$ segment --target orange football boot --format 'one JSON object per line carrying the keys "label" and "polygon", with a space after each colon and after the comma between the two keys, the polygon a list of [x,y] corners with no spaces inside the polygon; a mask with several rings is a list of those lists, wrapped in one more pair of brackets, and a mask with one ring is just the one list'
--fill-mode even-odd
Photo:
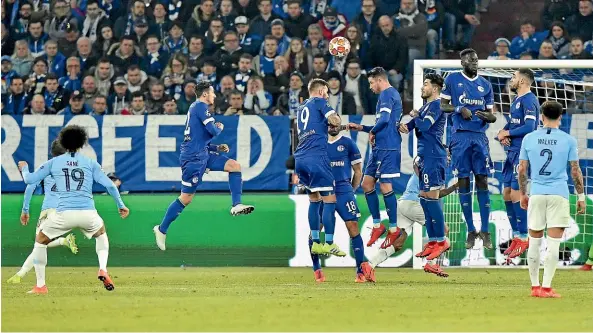
{"label": "orange football boot", "polygon": [[450,244],[446,238],[444,241],[438,242],[434,249],[431,253],[427,258],[427,260],[432,260],[438,257],[444,253],[445,252],[449,250],[450,246]]}
{"label": "orange football boot", "polygon": [[363,262],[361,265],[361,269],[363,273],[363,274],[367,281],[375,283],[376,282],[375,271],[368,262]]}
{"label": "orange football boot", "polygon": [[561,295],[557,293],[556,292],[554,289],[550,288],[543,288],[543,286],[540,290],[540,294],[539,297],[544,298],[561,298]]}
{"label": "orange football boot", "polygon": [[541,287],[537,286],[532,286],[531,289],[531,297],[540,297]]}
{"label": "orange football boot", "polygon": [[29,294],[48,294],[48,289],[46,285],[45,285],[41,287],[39,287],[35,286],[33,289],[27,292]]}
{"label": "orange football boot", "polygon": [[430,263],[426,263],[424,267],[424,270],[425,272],[434,274],[440,277],[444,277],[445,278],[449,276],[449,274],[443,271],[441,267],[437,264],[431,265]]}
{"label": "orange football boot", "polygon": [[514,258],[520,256],[528,249],[529,245],[529,241],[528,239],[526,240],[519,239],[516,245],[511,253],[510,252],[509,258]]}
{"label": "orange football boot", "polygon": [[319,269],[314,272],[315,280],[315,281],[320,283],[325,282],[325,277],[321,269]]}
{"label": "orange football boot", "polygon": [[520,240],[520,238],[516,237],[512,239],[511,243],[507,249],[503,252],[503,256],[504,254],[505,256],[511,254],[517,244]]}
{"label": "orange football boot", "polygon": [[98,279],[103,282],[103,284],[106,290],[110,291],[114,290],[114,285],[112,280],[107,272],[101,269],[100,269],[98,273]]}
{"label": "orange football boot", "polygon": [[424,245],[423,250],[415,255],[416,257],[423,258],[431,254],[437,244],[437,242],[435,241],[430,241]]}
{"label": "orange football boot", "polygon": [[355,279],[355,283],[366,283],[367,281],[366,277],[361,273],[357,273],[357,275]]}
{"label": "orange football boot", "polygon": [[380,227],[376,228],[372,228],[372,230],[371,237],[367,243],[367,247],[369,247],[373,245],[386,231],[386,227],[382,224],[380,224]]}
{"label": "orange football boot", "polygon": [[388,232],[388,233],[384,241],[381,245],[380,247],[383,249],[385,249],[391,246],[392,246],[395,241],[401,234],[401,231],[398,227],[395,232]]}

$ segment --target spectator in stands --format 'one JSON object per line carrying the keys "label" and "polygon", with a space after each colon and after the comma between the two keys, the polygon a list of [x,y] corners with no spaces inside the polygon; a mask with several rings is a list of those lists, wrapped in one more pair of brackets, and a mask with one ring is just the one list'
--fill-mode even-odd
{"label": "spectator in stands", "polygon": [[2,53],[7,54],[12,54],[14,51],[15,41],[9,30],[5,24],[3,20],[2,22],[1,33],[1,47]]}
{"label": "spectator in stands", "polygon": [[425,16],[428,24],[427,41],[427,58],[431,59],[435,58],[439,41],[439,32],[444,23],[445,17],[445,9],[440,1],[432,0],[420,0],[418,4],[419,9]]}
{"label": "spectator in stands", "polygon": [[264,90],[264,85],[262,79],[258,76],[252,76],[248,82],[247,86],[247,90],[244,103],[244,106],[250,113],[260,115],[266,115],[270,111],[272,104],[272,95],[268,92]]}
{"label": "spectator in stands", "polygon": [[145,4],[143,0],[133,0],[132,3],[129,14],[119,17],[115,22],[113,29],[114,35],[116,39],[120,39],[124,36],[131,35],[134,31],[134,25],[139,18],[147,19],[145,12],[146,8]]}
{"label": "spectator in stands", "polygon": [[132,93],[132,101],[130,109],[126,113],[122,112],[122,114],[137,115],[144,115],[148,112],[147,111],[145,103],[145,98],[144,94],[140,91],[137,91]]}
{"label": "spectator in stands", "polygon": [[287,59],[285,57],[279,56],[274,59],[274,75],[267,75],[263,77],[264,89],[268,92],[272,94],[273,100],[277,100],[280,94],[286,91],[289,85],[289,67]]}
{"label": "spectator in stands", "polygon": [[108,104],[109,114],[120,115],[124,110],[128,110],[131,102],[131,94],[127,88],[127,82],[122,75],[116,78],[114,82],[113,87],[114,92],[108,97]]}
{"label": "spectator in stands", "polygon": [[68,24],[66,28],[64,37],[58,40],[58,48],[67,58],[73,56],[76,51],[77,40],[81,37],[77,26],[73,22],[72,24]]}
{"label": "spectator in stands", "polygon": [[234,13],[232,0],[221,0],[219,10],[216,16],[223,22],[225,31],[235,31],[234,25],[235,25],[234,21],[236,17],[235,13]]}
{"label": "spectator in stands", "polygon": [[[146,55],[146,41],[149,35],[148,33],[149,27],[148,21],[144,18],[138,18],[134,24],[134,31],[133,35],[135,38],[135,43],[138,47],[141,55]],[[165,37],[168,38],[170,37]]]}
{"label": "spectator in stands", "polygon": [[58,51],[58,45],[56,41],[52,40],[48,40],[44,45],[45,53],[42,57],[48,62],[49,73],[53,73],[60,77],[65,76],[66,72],[66,58],[63,54]]}
{"label": "spectator in stands", "polygon": [[164,47],[168,52],[169,54],[173,54],[179,52],[183,54],[188,54],[188,42],[184,35],[183,26],[180,21],[176,20],[171,23],[169,31],[169,35],[163,40]]}
{"label": "spectator in stands", "polygon": [[[408,73],[413,73],[413,68],[414,60],[418,59],[422,59],[426,57],[427,41],[428,25],[424,14],[420,13],[416,5],[416,0],[401,0],[401,5],[399,11],[394,17],[394,22],[397,34],[408,40]],[[408,75],[408,81],[410,88],[412,85],[412,76]]]}
{"label": "spectator in stands", "polygon": [[364,43],[369,44],[372,37],[377,30],[378,32],[377,25],[378,21],[380,16],[381,16],[377,10],[377,0],[362,0],[362,11],[356,19],[354,23],[360,27],[362,40]]}
{"label": "spectator in stands", "polygon": [[112,45],[116,43],[111,26],[103,26],[99,28],[101,33],[97,38],[93,45],[93,49],[94,49],[97,55],[106,56]]}
{"label": "spectator in stands", "polygon": [[342,82],[340,73],[336,71],[332,71],[328,73],[329,77],[329,81],[328,79],[329,89],[328,93],[329,95],[328,104],[340,115],[356,115],[356,106],[355,101],[353,97],[350,93],[343,91],[342,86]]}
{"label": "spectator in stands", "polygon": [[294,71],[298,71],[301,73],[309,73],[309,69],[312,64],[312,57],[308,53],[305,48],[303,42],[300,38],[294,37],[291,41],[289,50],[286,51],[285,56],[288,61],[289,65],[289,70]]}
{"label": "spectator in stands", "polygon": [[108,111],[107,106],[107,98],[103,95],[97,95],[94,99],[93,105],[92,106],[92,110],[90,114],[90,115],[95,116],[103,116],[108,113],[106,112]]}
{"label": "spectator in stands", "polygon": [[18,40],[15,45],[15,51],[12,56],[13,71],[14,69],[18,76],[26,76],[30,73],[33,63],[34,58],[31,54],[26,40]]}
{"label": "spectator in stands", "polygon": [[285,115],[290,115],[291,117],[295,117],[297,113],[297,109],[302,102],[308,98],[308,92],[306,88],[304,88],[304,78],[302,74],[297,71],[291,72],[289,86],[288,90],[281,95],[278,99],[274,113],[275,114],[279,113]]}
{"label": "spectator in stands", "polygon": [[67,116],[71,116],[87,114],[91,114],[91,108],[84,103],[84,98],[81,92],[76,90],[71,94],[70,99],[69,106],[59,111],[58,114]]}
{"label": "spectator in stands", "polygon": [[243,94],[237,90],[232,90],[229,95],[229,104],[225,111],[224,109],[223,115],[228,116],[236,115],[237,116],[241,116],[249,113],[243,106],[244,101]]}
{"label": "spectator in stands", "polygon": [[513,38],[511,43],[510,50],[511,54],[514,58],[525,52],[531,52],[534,56],[538,54],[540,47],[543,41],[547,36],[547,31],[537,32],[536,33],[534,24],[528,19],[522,22],[520,30],[520,35]]}
{"label": "spectator in stands", "polygon": [[307,50],[310,54],[314,56],[320,54],[324,55],[327,51],[328,43],[324,40],[321,27],[317,24],[313,24],[308,27],[308,33],[307,38],[304,43]]}
{"label": "spectator in stands", "polygon": [[552,46],[553,46],[554,52],[557,58],[561,58],[567,55],[570,51],[570,40],[568,36],[563,23],[559,22],[554,22],[551,27],[550,31],[548,35],[547,40],[551,42]]}
{"label": "spectator in stands", "polygon": [[257,16],[259,13],[257,3],[257,1],[253,0],[236,0],[234,4],[235,11],[237,12],[238,16],[253,17]]}
{"label": "spectator in stands", "polygon": [[40,21],[31,21],[28,27],[29,33],[27,39],[29,47],[30,52],[33,57],[38,57],[43,55],[44,51],[44,47],[45,43],[49,40],[49,36],[44,32],[43,27],[43,23]]}
{"label": "spectator in stands", "polygon": [[165,97],[165,102],[163,106],[163,114],[166,115],[178,115],[177,106],[176,102],[172,97],[168,96]]}
{"label": "spectator in stands", "polygon": [[54,113],[67,107],[69,99],[69,92],[58,84],[58,79],[56,75],[52,73],[47,75],[45,82],[45,90],[43,94],[45,101],[45,105],[50,108],[54,110]]}
{"label": "spectator in stands", "polygon": [[286,29],[286,33],[289,37],[294,38],[299,38],[302,40],[307,37],[307,30],[310,25],[315,23],[315,18],[310,15],[306,12],[303,13],[300,0],[287,0],[286,3],[288,11],[288,15],[284,20],[284,24]]}
{"label": "spectator in stands", "polygon": [[88,0],[86,7],[86,12],[87,14],[83,23],[82,36],[90,39],[91,43],[95,42],[100,34],[101,27],[107,25],[112,25],[108,17],[104,10],[99,7],[97,0]]}
{"label": "spectator in stands", "polygon": [[183,91],[176,100],[177,102],[177,106],[179,114],[185,115],[188,111],[191,104],[196,100],[195,89],[196,85],[196,81],[192,79],[186,79],[183,86]]}
{"label": "spectator in stands", "polygon": [[347,63],[344,87],[344,91],[347,92],[353,96],[356,108],[356,114],[362,115],[367,114],[375,114],[375,107],[377,99],[370,89],[368,78],[361,71],[362,65],[358,59],[350,59]]}
{"label": "spectator in stands", "polygon": [[255,16],[251,21],[250,26],[250,32],[257,35],[261,36],[265,36],[271,33],[271,25],[272,21],[280,17],[272,12],[272,5],[271,0],[257,0],[259,15]]}
{"label": "spectator in stands", "polygon": [[23,79],[19,76],[14,76],[10,82],[9,93],[3,97],[3,103],[4,107],[2,110],[2,114],[18,115],[22,114],[24,109],[26,105],[27,96],[24,90],[24,84]]}
{"label": "spectator in stands", "polygon": [[139,91],[143,93],[147,92],[150,82],[147,74],[143,71],[140,68],[136,63],[127,68],[127,72],[124,76],[127,82],[128,90],[132,93]]}
{"label": "spectator in stands", "polygon": [[142,57],[141,68],[146,74],[155,78],[160,78],[163,72],[167,65],[169,58],[169,53],[161,47],[158,37],[155,35],[151,35],[146,38],[146,47],[147,53]]}
{"label": "spectator in stands", "polygon": [[331,0],[331,6],[335,8],[338,13],[343,14],[346,19],[348,23],[354,21],[357,16],[361,13],[360,0],[354,3],[350,0]]}
{"label": "spectator in stands", "polygon": [[110,92],[112,84],[111,83],[112,78],[115,76],[115,71],[108,58],[101,58],[98,62],[97,66],[94,72],[94,76],[96,80],[97,88],[101,95],[108,96]]}
{"label": "spectator in stands", "polygon": [[82,85],[82,90],[81,92],[83,96],[86,105],[92,108],[94,101],[95,98],[100,95],[99,91],[98,91],[95,79],[93,75],[87,75],[83,78]]}
{"label": "spectator in stands", "polygon": [[574,0],[546,0],[542,13],[542,19],[543,29],[547,30],[551,27],[552,23],[558,21],[563,22],[574,13],[577,9],[573,5]]}
{"label": "spectator in stands", "polygon": [[79,22],[73,15],[69,3],[65,0],[56,0],[53,5],[53,18],[46,20],[44,31],[48,34],[51,39],[56,40],[63,39],[66,35],[66,30],[68,27],[75,26],[77,27]]}
{"label": "spectator in stands", "polygon": [[[444,0],[443,3],[446,10],[444,26],[444,48],[449,51],[452,50],[461,50],[468,47],[472,39],[475,29],[480,23],[479,19],[476,16],[476,5],[475,0]],[[456,29],[457,25],[461,25],[463,34],[461,41],[457,42],[456,35]]]}
{"label": "spectator in stands", "polygon": [[73,56],[80,58],[81,67],[81,71],[85,72],[96,66],[98,58],[93,52],[90,39],[87,37],[82,37],[77,40],[77,50]]}
{"label": "spectator in stands", "polygon": [[209,28],[205,35],[208,42],[208,53],[212,55],[223,46],[224,36],[224,26],[222,21],[217,18],[213,18],[210,22]]}
{"label": "spectator in stands", "polygon": [[174,99],[178,100],[181,96],[183,88],[183,84],[185,80],[188,76],[188,70],[186,58],[179,54],[175,54],[170,58],[168,66],[165,69],[163,73],[162,79],[168,95],[172,96]]}
{"label": "spectator in stands", "polygon": [[580,59],[582,60],[593,59],[593,56],[585,51],[584,48],[583,40],[579,37],[575,37],[571,39],[570,48],[570,53],[563,58],[564,59]]}
{"label": "spectator in stands", "polygon": [[369,52],[371,58],[370,63],[371,67],[381,66],[388,72],[390,83],[397,89],[401,89],[401,82],[403,79],[408,62],[408,46],[405,38],[395,31],[392,19],[387,16],[382,16],[379,21],[380,32],[373,36],[371,43],[371,48]]}
{"label": "spectator in stands", "polygon": [[206,80],[210,81],[215,90],[218,91],[219,83],[217,78],[216,67],[216,63],[214,59],[210,58],[206,58],[202,64],[201,71],[197,77],[197,81]]}
{"label": "spectator in stands", "polygon": [[238,69],[234,76],[234,82],[236,89],[243,93],[245,91],[249,78],[255,74],[252,68],[253,57],[249,53],[245,53],[241,55],[238,65]]}
{"label": "spectator in stands", "polygon": [[[164,3],[156,3],[154,6],[153,13],[154,19],[150,30],[151,34],[155,34],[159,40],[164,40],[168,35],[170,27],[171,22],[168,17],[167,10]],[[177,8],[175,7],[172,14],[174,17],[176,13],[178,18]],[[181,2],[181,7],[186,3]]]}
{"label": "spectator in stands", "polygon": [[28,96],[32,96],[36,94],[40,94],[43,92],[45,84],[46,76],[48,73],[47,61],[40,57],[39,57],[34,60],[33,65],[33,70],[32,72],[25,81],[24,85],[27,92]]}
{"label": "spectator in stands", "polygon": [[225,33],[223,38],[224,42],[224,46],[220,49],[214,54],[214,59],[216,59],[218,63],[217,66],[217,73],[220,77],[231,74],[233,72],[237,69],[240,58],[244,52],[241,47],[239,43],[238,34],[234,31],[229,31]]}
{"label": "spectator in stands", "polygon": [[153,83],[150,87],[149,93],[146,102],[147,114],[162,114],[164,104],[166,100],[165,89],[164,85],[159,81]]}
{"label": "spectator in stands", "polygon": [[26,37],[29,30],[28,29],[31,20],[32,6],[29,2],[25,2],[20,6],[19,13],[19,17],[11,26],[16,39],[21,39]]}
{"label": "spectator in stands", "polygon": [[278,40],[271,35],[266,35],[264,42],[264,53],[259,55],[255,57],[253,63],[255,72],[263,76],[268,75],[274,75],[274,58],[278,55],[277,51],[278,47]]}
{"label": "spectator in stands", "polygon": [[319,78],[326,80],[329,78],[327,74],[327,72],[328,64],[326,59],[323,54],[318,54],[313,57],[313,69],[306,78],[306,82],[310,82],[312,79]]}
{"label": "spectator in stands", "polygon": [[200,69],[202,60],[205,58],[205,54],[204,50],[205,44],[205,40],[203,36],[192,36],[190,40],[188,50],[189,48],[188,59],[188,65],[190,76],[196,77]]}
{"label": "spectator in stands", "polygon": [[191,16],[187,22],[184,32],[189,36],[200,35],[204,35],[208,30],[210,26],[210,22],[215,16],[215,11],[214,2],[211,0],[201,0],[200,6],[195,6],[192,12]]}
{"label": "spectator in stands", "polygon": [[508,39],[504,38],[501,37],[496,40],[494,44],[496,49],[493,53],[489,55],[488,59],[491,60],[507,60],[511,59],[511,54],[509,50],[510,46],[510,42]]}
{"label": "spectator in stands", "polygon": [[135,46],[135,42],[133,37],[129,36],[125,36],[121,38],[120,43],[113,44],[108,52],[108,54],[111,64],[113,65],[117,75],[121,75],[125,72],[127,68],[134,64],[139,64],[141,59],[139,51]]}
{"label": "spectator in stands", "polygon": [[12,69],[13,66],[11,57],[7,55],[3,55],[1,59],[1,66],[2,88],[2,94],[6,93],[7,87],[10,86],[10,82],[13,77],[18,76],[18,75],[15,70]]}
{"label": "spectator in stands", "polygon": [[237,31],[240,45],[244,51],[252,55],[256,55],[259,52],[263,36],[253,34],[249,32],[249,28],[248,21],[247,17],[243,16],[238,16],[235,20],[235,27]]}
{"label": "spectator in stands", "polygon": [[82,85],[81,78],[81,72],[80,59],[76,57],[71,57],[67,59],[66,66],[67,70],[67,74],[59,79],[59,84],[66,89],[72,92],[76,90],[76,91],[80,90]]}
{"label": "spectator in stands", "polygon": [[39,115],[48,114],[55,114],[55,110],[51,109],[50,108],[46,106],[45,101],[42,95],[40,94],[34,94],[31,100],[30,106],[26,108],[23,110],[23,114]]}
{"label": "spectator in stands", "polygon": [[343,37],[345,35],[348,25],[346,18],[342,15],[337,12],[335,8],[331,7],[327,7],[324,12],[323,17],[318,23],[321,28],[323,36],[326,41],[329,41],[333,38],[339,36]]}
{"label": "spectator in stands", "polygon": [[533,60],[534,58],[532,53],[530,52],[523,52],[525,53],[521,53],[521,55],[519,57],[520,60]]}
{"label": "spectator in stands", "polygon": [[540,47],[538,59],[556,59],[554,52],[553,46],[551,42],[547,40],[546,40],[544,41],[543,41]]}
{"label": "spectator in stands", "polygon": [[215,107],[215,112],[218,114],[222,114],[228,107],[229,96],[232,91],[236,89],[234,79],[229,75],[222,77],[220,84],[220,92],[217,92],[214,103]]}
{"label": "spectator in stands", "polygon": [[593,34],[593,0],[580,0],[578,7],[579,12],[574,14],[566,20],[566,25],[570,36],[579,36],[584,40],[588,40]]}
{"label": "spectator in stands", "polygon": [[351,46],[351,50],[347,57],[352,58],[356,58],[363,59],[366,57],[368,50],[368,43],[363,42],[361,31],[357,25],[350,25],[347,30],[345,37],[349,40]]}
{"label": "spectator in stands", "polygon": [[[286,35],[284,27],[284,22],[280,19],[276,19],[272,21],[271,28],[271,34],[278,42],[278,46],[277,53],[282,55],[286,53],[286,52],[290,47],[290,43],[291,39]],[[263,47],[260,51],[260,55],[264,53]]]}

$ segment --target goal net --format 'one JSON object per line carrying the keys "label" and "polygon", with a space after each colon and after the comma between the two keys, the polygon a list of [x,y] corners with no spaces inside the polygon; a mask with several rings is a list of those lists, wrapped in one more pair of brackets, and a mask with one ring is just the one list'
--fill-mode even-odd
{"label": "goal net", "polygon": [[[580,265],[587,259],[589,247],[593,242],[593,71],[588,61],[574,60],[484,60],[479,63],[479,74],[491,82],[493,88],[495,104],[494,111],[498,119],[496,123],[491,124],[486,134],[490,140],[492,168],[489,178],[489,188],[491,196],[491,214],[488,222],[494,248],[490,250],[483,248],[481,240],[477,240],[473,249],[465,250],[465,244],[467,229],[456,192],[443,199],[444,215],[449,228],[448,236],[453,247],[440,259],[442,265],[449,266],[475,267],[496,266],[526,266],[525,254],[509,262],[503,254],[513,238],[502,195],[503,185],[502,171],[506,153],[501,144],[494,140],[498,132],[508,122],[510,105],[516,96],[509,88],[509,82],[514,71],[520,68],[531,68],[535,73],[536,81],[532,87],[541,104],[547,100],[556,100],[563,105],[567,113],[563,116],[561,129],[576,138],[578,143],[580,164],[583,173],[587,200],[587,209],[584,215],[576,215],[576,196],[571,194],[570,203],[571,225],[565,232],[561,249],[559,265],[564,266]],[[415,62],[414,81],[414,109],[419,109],[424,102],[419,93],[423,80],[423,75],[432,72],[439,73],[445,77],[452,72],[461,70],[460,60],[424,60]],[[414,228],[414,251],[418,253],[427,240],[425,232],[419,225]],[[480,217],[477,199],[474,194],[473,203],[473,221],[478,230],[483,222]],[[447,173],[447,185],[453,184],[456,180],[451,166]],[[414,268],[421,268],[425,260],[415,258],[413,264]],[[451,127],[447,126],[444,141],[448,146],[450,139]],[[575,192],[569,175],[569,186],[571,193]],[[545,240],[541,251],[545,251]],[[475,190],[472,176],[472,186]]]}

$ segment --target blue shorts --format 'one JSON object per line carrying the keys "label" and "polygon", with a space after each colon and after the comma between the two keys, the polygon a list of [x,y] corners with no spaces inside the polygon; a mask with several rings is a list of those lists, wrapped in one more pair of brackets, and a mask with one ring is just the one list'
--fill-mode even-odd
{"label": "blue shorts", "polygon": [[400,178],[401,151],[397,150],[372,150],[372,152],[365,170],[365,175],[373,177],[381,182],[388,182],[395,178]]}
{"label": "blue shorts", "polygon": [[361,215],[358,208],[354,194],[351,190],[350,192],[336,193],[336,210],[337,212],[344,222],[357,222]]}
{"label": "blue shorts", "polygon": [[295,172],[299,179],[299,183],[305,187],[310,192],[329,192],[333,193],[335,184],[330,164],[329,158],[325,155],[315,155],[311,156],[306,156],[295,158]]}
{"label": "blue shorts", "polygon": [[227,156],[214,152],[209,152],[203,159],[199,159],[187,161],[183,161],[181,165],[182,173],[182,193],[187,193],[191,194],[195,193],[199,184],[201,183],[203,175],[209,171],[224,171],[224,166],[229,159]]}
{"label": "blue shorts", "polygon": [[490,154],[489,149],[489,142],[487,136],[483,133],[463,131],[458,131],[452,135],[451,140],[450,147],[454,171],[459,178],[464,178],[469,177],[471,172],[475,175],[488,175],[491,168]]}
{"label": "blue shorts", "polygon": [[429,158],[431,157],[424,158],[420,157],[417,162],[420,174],[419,176],[420,182],[420,191],[426,192],[444,189],[445,185],[445,177],[447,165],[447,157],[437,158]]}
{"label": "blue shorts", "polygon": [[503,179],[504,189],[509,187],[514,190],[519,190],[518,175],[519,155],[519,151],[507,151],[507,157],[504,163],[503,170]]}

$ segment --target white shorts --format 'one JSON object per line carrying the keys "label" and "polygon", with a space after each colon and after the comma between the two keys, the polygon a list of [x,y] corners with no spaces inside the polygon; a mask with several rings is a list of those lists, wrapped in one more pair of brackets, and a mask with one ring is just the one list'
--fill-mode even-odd
{"label": "white shorts", "polygon": [[48,217],[41,227],[40,230],[50,239],[55,239],[69,232],[73,229],[78,228],[89,240],[98,231],[102,228],[104,224],[102,219],[98,214],[96,210],[70,210],[66,211],[56,212]]}
{"label": "white shorts", "polygon": [[398,226],[406,231],[407,235],[411,235],[412,233],[414,223],[418,223],[421,225],[425,225],[425,217],[424,212],[419,202],[410,200],[403,200],[398,200],[397,213],[397,222]]}
{"label": "white shorts", "polygon": [[43,225],[48,219],[50,216],[56,213],[56,211],[54,208],[51,208],[41,211],[36,228],[36,234],[38,234],[41,229]]}
{"label": "white shorts", "polygon": [[570,209],[569,200],[559,195],[534,195],[529,197],[528,214],[528,223],[529,229],[538,231],[553,227],[562,228],[567,228],[570,223]]}

